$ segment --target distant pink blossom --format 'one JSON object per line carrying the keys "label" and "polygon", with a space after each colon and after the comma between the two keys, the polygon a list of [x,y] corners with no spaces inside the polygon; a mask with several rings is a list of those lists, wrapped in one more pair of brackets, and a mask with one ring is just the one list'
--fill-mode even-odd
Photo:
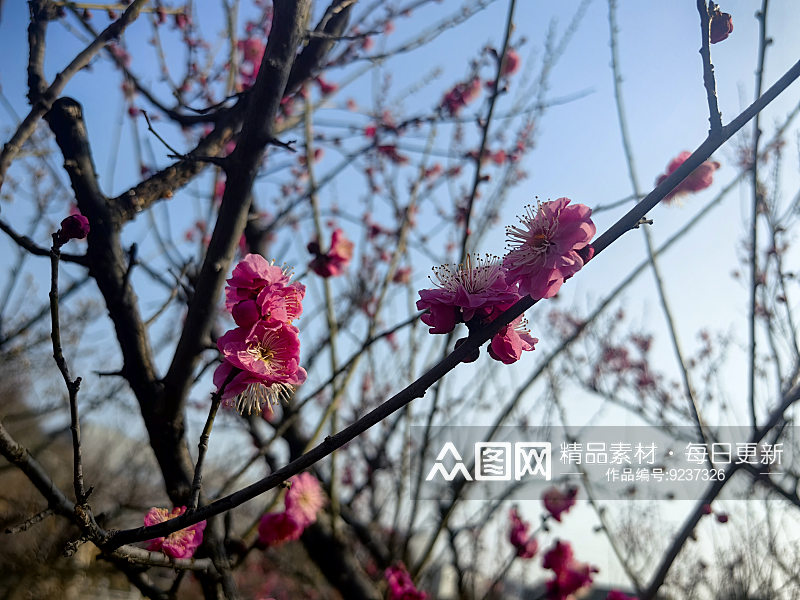
{"label": "distant pink blossom", "polygon": [[599,571],[596,567],[575,560],[570,544],[557,540],[551,549],[546,552],[543,558],[542,567],[546,569],[551,569],[554,573],[554,578],[546,582],[546,599],[551,600],[567,600],[577,591],[591,584],[593,580],[593,575]]}
{"label": "distant pink blossom", "polygon": [[[720,163],[715,161],[705,161],[693,171],[682,181],[664,198],[664,202],[669,203],[676,199],[679,196],[690,193],[698,192],[711,186],[713,182],[713,176],[715,171],[720,167]],[[659,176],[656,181],[656,185],[659,185],[671,175],[691,156],[691,152],[683,151],[669,163],[666,173]]]}
{"label": "distant pink blossom", "polygon": [[327,82],[321,77],[317,77],[315,80],[319,87],[322,95],[329,95],[337,91],[339,88],[338,84]]}
{"label": "distant pink blossom", "polygon": [[305,527],[295,519],[297,518],[286,512],[279,513],[268,513],[262,516],[258,528],[258,537],[260,542],[266,546],[276,546],[288,541],[299,539]]}
{"label": "distant pink blossom", "polygon": [[[152,551],[162,551],[165,555],[175,558],[191,558],[196,550],[202,542],[206,522],[205,520],[178,531],[171,533],[166,537],[156,538],[148,541],[148,549]],[[150,526],[164,522],[184,514],[186,510],[185,506],[174,508],[171,512],[167,509],[154,507],[150,509],[144,518],[144,526]]]}
{"label": "distant pink blossom", "polygon": [[509,250],[504,259],[503,265],[507,271],[507,279],[512,283],[519,282],[519,293],[536,299],[549,298],[556,294],[565,280],[573,275],[583,267],[584,261],[579,251],[587,246],[596,232],[596,228],[591,219],[591,209],[583,204],[570,205],[570,198],[560,198],[554,201],[539,203],[536,212],[530,206],[526,207],[526,214],[519,219],[522,226],[510,226],[506,228]]}
{"label": "distant pink blossom", "polygon": [[315,256],[308,265],[318,275],[325,278],[333,276],[337,276],[341,274],[352,258],[354,245],[345,235],[344,231],[338,228],[333,231],[331,241],[330,248],[326,253],[322,253],[320,246],[318,241],[312,241],[307,245],[308,251]]}
{"label": "distant pink blossom", "polygon": [[481,82],[479,78],[475,77],[467,82],[459,83],[446,93],[440,104],[440,105],[450,116],[457,116],[461,110],[476,99],[480,95],[481,89]]}
{"label": "distant pink blossom", "polygon": [[508,284],[499,257],[486,256],[482,258],[467,255],[464,263],[459,265],[446,264],[433,269],[437,281],[432,281],[438,287],[419,291],[420,299],[416,303],[418,310],[429,310],[420,319],[431,327],[429,331],[434,334],[450,333],[458,322],[469,322],[476,318],[485,321],[491,321],[515,303],[520,297],[515,285]]}
{"label": "distant pink blossom", "polygon": [[219,390],[235,368],[240,370],[226,386],[222,398],[229,403],[236,396],[235,404],[238,412],[259,414],[264,406],[269,407],[289,397],[297,386],[306,381],[306,372],[299,364],[299,341],[297,328],[289,324],[281,323],[275,328],[268,327],[264,321],[259,321],[251,328],[237,327],[220,337],[217,344],[223,360],[214,373],[213,381]]}
{"label": "distant pink blossom", "polygon": [[519,70],[521,63],[520,57],[517,51],[510,47],[506,52],[501,73],[501,75],[506,76],[512,75]]}
{"label": "distant pink blossom", "polygon": [[413,581],[404,564],[400,562],[389,567],[385,570],[384,575],[387,582],[388,592],[387,600],[426,600],[428,594],[417,589]]}
{"label": "distant pink blossom", "polygon": [[554,486],[545,491],[543,495],[543,503],[545,508],[548,512],[555,520],[560,522],[562,514],[568,512],[571,507],[575,505],[578,491],[577,487],[570,487],[564,492]]}
{"label": "distant pink blossom", "polygon": [[509,541],[516,550],[516,554],[519,558],[528,559],[534,557],[538,550],[538,543],[534,536],[527,534],[530,524],[522,520],[516,508],[512,508],[510,512],[511,528],[509,534]]}
{"label": "distant pink blossom", "polygon": [[72,214],[61,221],[60,228],[56,234],[56,244],[61,245],[66,244],[69,240],[76,239],[82,239],[86,238],[90,230],[88,218],[78,213]]}
{"label": "distant pink blossom", "polygon": [[493,336],[488,349],[488,353],[492,358],[505,364],[511,364],[519,360],[523,351],[533,351],[535,345],[539,340],[531,336],[529,331],[526,328],[527,322],[521,315]]}
{"label": "distant pink blossom", "polygon": [[285,497],[285,510],[300,524],[305,527],[316,521],[319,510],[324,506],[326,499],[319,482],[312,474],[305,472],[294,477],[290,480],[291,486]]}
{"label": "distant pink blossom", "polygon": [[608,593],[606,600],[639,600],[634,596],[629,596],[617,590],[613,590]]}

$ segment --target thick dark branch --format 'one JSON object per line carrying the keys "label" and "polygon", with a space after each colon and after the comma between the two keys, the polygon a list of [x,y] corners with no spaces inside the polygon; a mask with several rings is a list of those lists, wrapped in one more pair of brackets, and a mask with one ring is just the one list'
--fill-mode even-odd
{"label": "thick dark branch", "polygon": [[284,1],[275,3],[275,18],[272,30],[256,81],[248,96],[244,123],[236,148],[230,156],[227,181],[218,217],[178,344],[170,367],[164,379],[167,410],[175,414],[179,413],[192,378],[192,372],[212,326],[218,299],[230,265],[247,221],[252,186],[266,148],[274,136],[274,123],[302,34],[309,7],[309,1]]}

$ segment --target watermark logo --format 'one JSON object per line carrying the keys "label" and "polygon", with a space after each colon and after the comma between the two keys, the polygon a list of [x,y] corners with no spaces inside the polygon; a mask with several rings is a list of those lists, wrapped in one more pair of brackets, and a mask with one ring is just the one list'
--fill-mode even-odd
{"label": "watermark logo", "polygon": [[[552,450],[550,442],[517,442],[513,444],[513,453],[511,442],[475,442],[474,447],[474,480],[483,481],[520,481],[525,477],[536,478],[550,482],[552,475]],[[465,465],[460,454],[452,442],[446,442],[437,456],[435,463],[426,477],[426,481],[432,481],[438,474],[446,481],[453,481],[457,475],[468,481],[473,481],[473,477]],[[443,462],[449,453],[456,463],[449,471]]]}

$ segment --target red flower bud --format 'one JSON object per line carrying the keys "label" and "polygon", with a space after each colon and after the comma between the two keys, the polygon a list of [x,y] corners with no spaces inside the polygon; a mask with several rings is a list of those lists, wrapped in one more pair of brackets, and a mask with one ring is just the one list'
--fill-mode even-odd
{"label": "red flower bud", "polygon": [[88,219],[84,216],[79,214],[73,214],[62,220],[59,230],[56,235],[58,245],[62,245],[73,239],[84,239],[89,232],[90,228]]}
{"label": "red flower bud", "polygon": [[715,44],[724,40],[732,33],[733,29],[732,16],[727,13],[723,13],[717,8],[711,17],[710,24],[710,43]]}

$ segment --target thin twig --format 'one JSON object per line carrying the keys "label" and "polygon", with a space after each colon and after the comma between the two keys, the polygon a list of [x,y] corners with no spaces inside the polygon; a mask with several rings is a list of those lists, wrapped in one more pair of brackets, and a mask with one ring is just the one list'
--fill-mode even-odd
{"label": "thin twig", "polygon": [[81,378],[72,379],[62,351],[60,334],[59,311],[58,278],[60,251],[60,243],[58,239],[58,234],[53,234],[53,246],[50,253],[51,259],[51,287],[50,291],[51,335],[54,359],[63,377],[68,392],[70,409],[70,415],[73,452],[73,484],[77,504],[83,504],[87,497],[84,487],[82,467],[80,429],[77,400],[77,396],[80,386]]}
{"label": "thin twig", "polygon": [[713,137],[722,133],[722,127],[721,114],[719,110],[714,73],[714,67],[711,61],[710,50],[710,25],[712,10],[713,0],[709,0],[708,4],[703,0],[697,0],[697,8],[700,15],[701,37],[702,43],[700,53],[703,65],[703,81],[706,92],[709,109],[709,117],[710,127],[709,136]]}
{"label": "thin twig", "polygon": [[[756,331],[757,309],[757,291],[759,284],[758,235],[758,219],[760,210],[763,205],[763,194],[758,175],[758,151],[761,132],[759,125],[759,115],[755,114],[753,122],[752,159],[751,171],[752,201],[750,220],[750,253],[749,257],[750,267],[750,310],[748,326],[749,344],[748,399],[752,428],[757,428],[756,393],[755,389],[757,350]],[[768,0],[763,0],[761,10],[755,15],[759,21],[759,43],[758,66],[756,74],[756,85],[755,98],[760,97],[763,82],[765,55],[768,42],[766,35],[766,19],[768,4]]]}

